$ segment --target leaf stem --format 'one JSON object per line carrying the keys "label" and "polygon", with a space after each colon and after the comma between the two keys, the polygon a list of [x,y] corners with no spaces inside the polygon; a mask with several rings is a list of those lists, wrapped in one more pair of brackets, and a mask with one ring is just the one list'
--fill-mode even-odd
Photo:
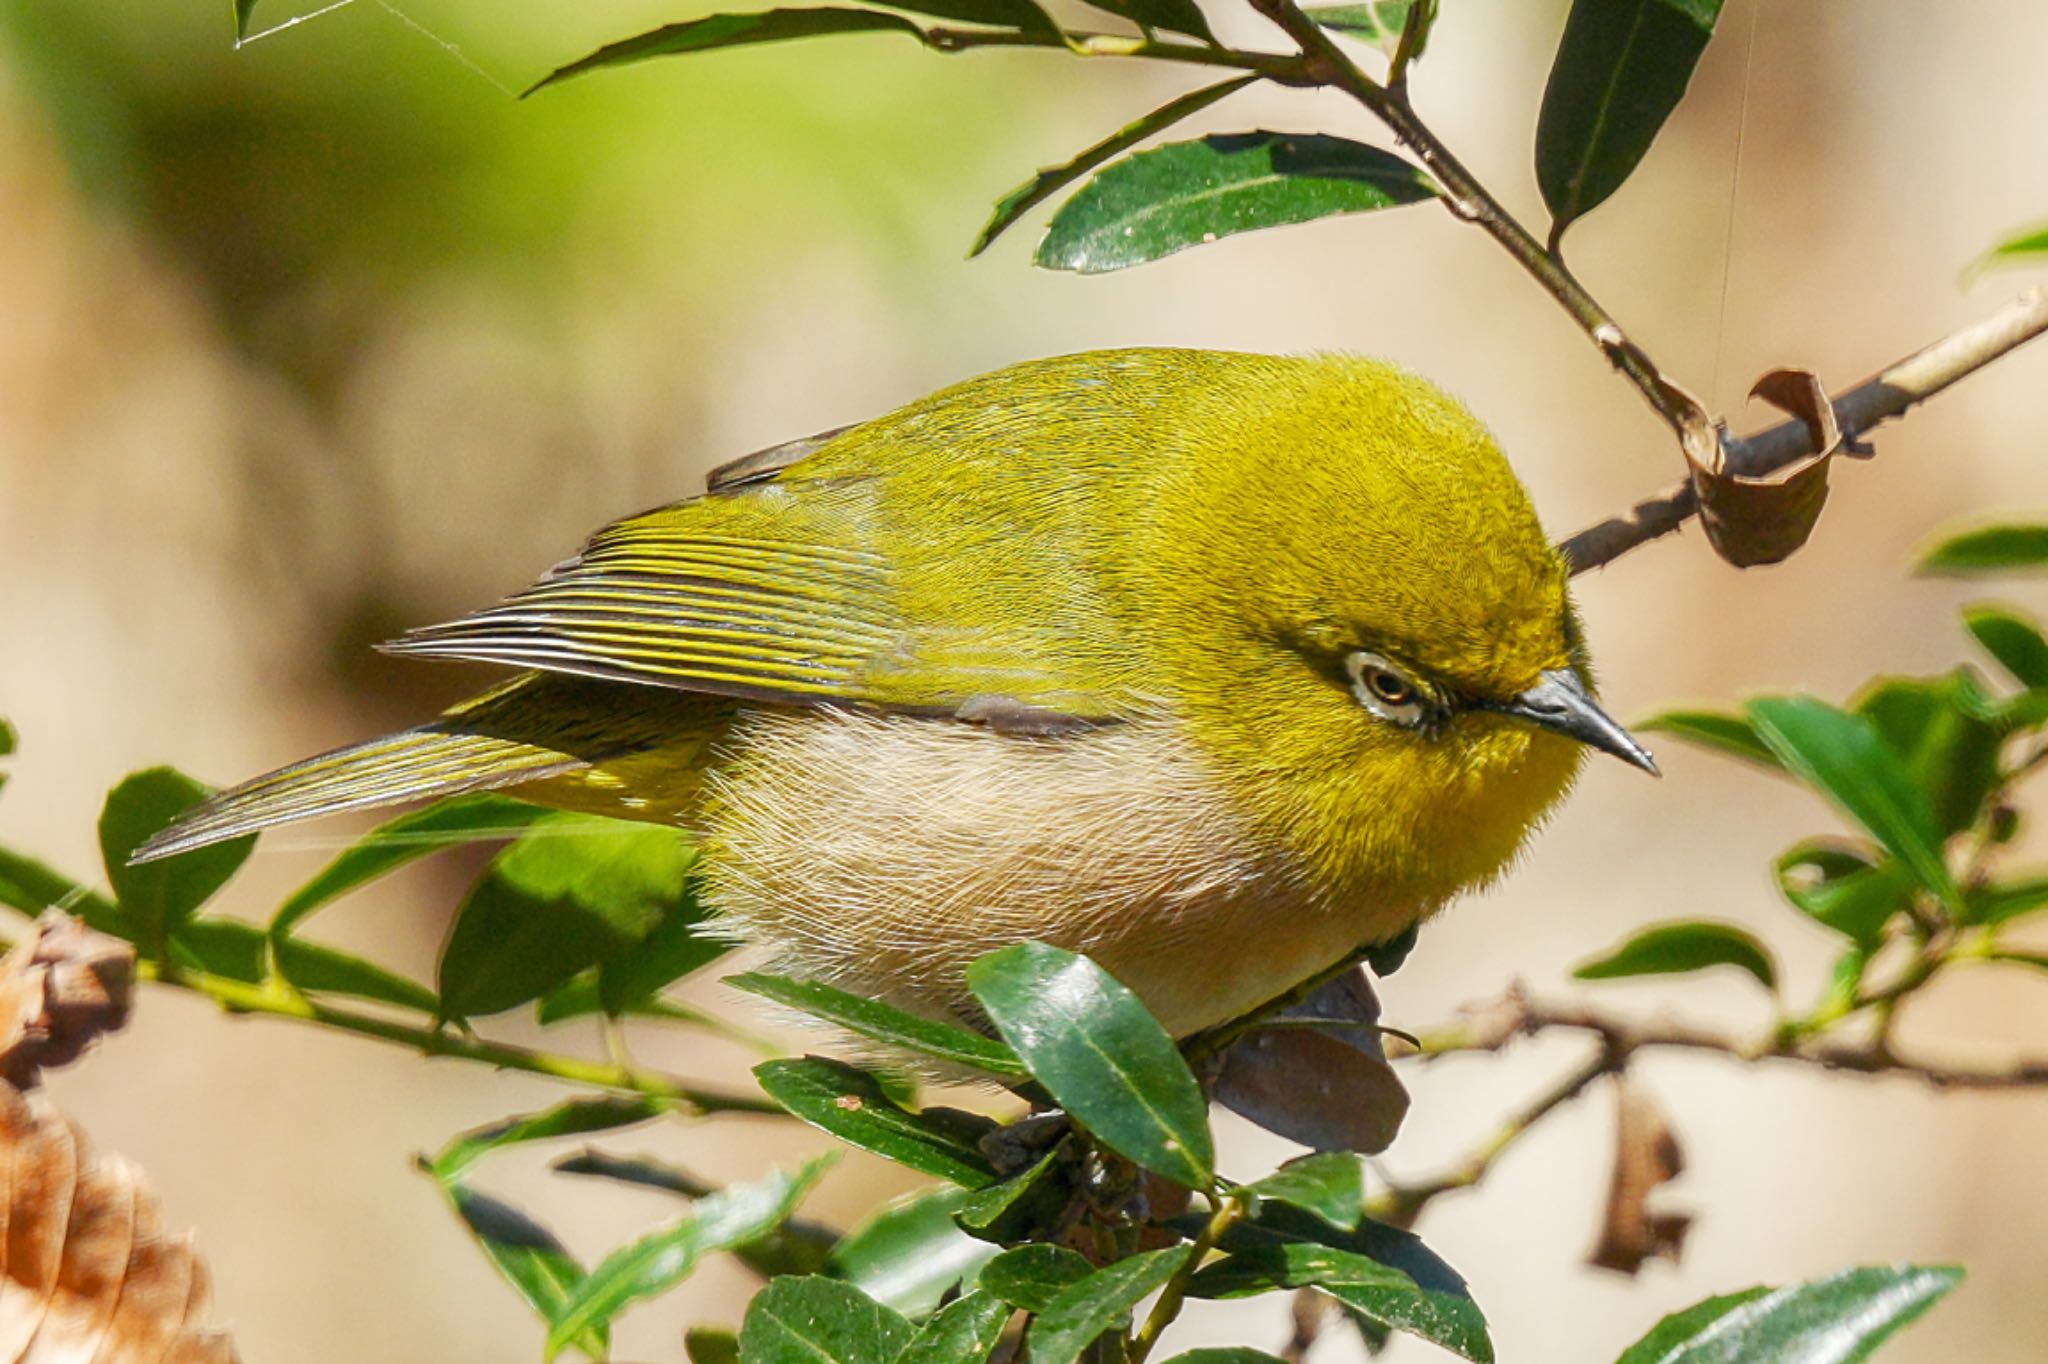
{"label": "leaf stem", "polygon": [[143,960],[136,965],[139,977],[209,997],[230,1014],[258,1014],[332,1029],[407,1047],[424,1055],[453,1057],[597,1088],[677,1101],[703,1114],[738,1113],[785,1116],[782,1109],[763,1097],[704,1089],[667,1074],[622,1064],[598,1062],[481,1039],[442,1029],[423,1027],[315,1002],[291,990],[251,984],[187,968],[168,973],[157,963]]}
{"label": "leaf stem", "polygon": [[1241,1198],[1231,1193],[1220,1198],[1211,1217],[1191,1243],[1187,1257],[1165,1284],[1146,1319],[1132,1338],[1128,1353],[1129,1364],[1142,1364],[1161,1335],[1178,1315],[1194,1276],[1202,1262],[1228,1232],[1245,1216],[1246,1206]]}

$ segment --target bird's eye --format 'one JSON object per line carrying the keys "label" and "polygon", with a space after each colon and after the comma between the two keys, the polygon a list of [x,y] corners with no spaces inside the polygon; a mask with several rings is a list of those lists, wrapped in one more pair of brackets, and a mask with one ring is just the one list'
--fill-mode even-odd
{"label": "bird's eye", "polygon": [[1383,719],[1406,726],[1419,725],[1425,716],[1424,699],[1419,689],[1406,675],[1382,656],[1368,651],[1357,651],[1346,656],[1345,665],[1355,697],[1367,710]]}

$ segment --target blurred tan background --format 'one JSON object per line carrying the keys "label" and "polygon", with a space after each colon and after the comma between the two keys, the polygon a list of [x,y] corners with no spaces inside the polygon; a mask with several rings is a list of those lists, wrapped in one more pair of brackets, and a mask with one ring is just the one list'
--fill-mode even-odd
{"label": "blurred tan background", "polygon": [[[0,0],[0,706],[24,739],[0,812],[0,840],[85,873],[101,794],[126,771],[165,760],[220,782],[423,715],[478,677],[378,658],[370,642],[515,589],[607,518],[695,491],[708,464],[777,440],[875,414],[957,378],[1027,356],[1131,343],[1382,353],[1457,389],[1500,434],[1560,533],[1668,482],[1678,465],[1655,420],[1548,301],[1482,237],[1428,207],[1229,241],[1119,276],[1086,280],[1027,268],[1033,224],[975,263],[961,259],[994,196],[1192,82],[1181,74],[1012,53],[939,58],[897,40],[856,39],[647,64],[516,102],[506,92],[601,41],[683,15],[640,0],[585,6],[358,0],[233,52],[225,2]],[[1988,310],[2026,281],[2004,274],[1963,288],[1960,268],[1997,235],[2048,210],[2048,7],[1984,0],[1919,5],[1732,0],[1690,97],[1634,182],[1572,234],[1573,262],[1657,357],[1720,405],[1771,364],[1804,363],[1839,385]],[[1659,1056],[1642,1073],[1676,1117],[1691,1167],[1666,1201],[1701,1213],[1682,1267],[1654,1265],[1636,1282],[1585,1269],[1612,1144],[1604,1093],[1545,1124],[1477,1193],[1441,1202],[1421,1230],[1472,1282],[1508,1361],[1604,1361],[1666,1311],[1712,1292],[1897,1258],[1968,1263],[1968,1285],[1883,1355],[1891,1362],[2042,1357],[2048,1097],[1935,1097],[1912,1086]],[[133,1027],[51,1088],[102,1144],[140,1161],[213,1260],[221,1308],[250,1361],[533,1359],[541,1334],[407,1163],[457,1129],[562,1097],[546,1084],[260,1021],[232,1021],[188,998],[149,992]],[[1947,517],[2048,505],[2043,350],[1991,369],[1881,436],[1877,462],[1844,470],[1814,545],[1787,567],[1736,575],[1690,535],[1643,550],[1579,588],[1615,710],[1797,685],[1837,698],[1874,671],[1938,671],[1967,655],[1952,613],[1970,588],[1907,578],[1908,555]],[[1661,784],[1602,761],[1515,878],[1436,924],[1386,994],[1390,1022],[1424,1026],[1519,975],[1555,993],[1570,966],[1650,918],[1706,913],[1754,925],[1781,950],[1796,998],[1815,988],[1828,943],[1774,900],[1768,859],[1832,817],[1792,788],[1665,743]],[[1537,215],[1528,145],[1564,4],[1453,0],[1415,85],[1418,103],[1512,206]],[[1456,1156],[1572,1052],[1564,1041],[1412,1074],[1417,1106],[1390,1164],[1418,1174]],[[1983,971],[1911,1011],[1906,1038],[1958,1056],[2048,1047],[2048,988]],[[460,870],[428,865],[326,914],[323,934],[426,974]],[[673,1212],[659,1200],[544,1176],[539,1155],[488,1168],[484,1182],[552,1222],[589,1257]],[[820,1145],[786,1126],[743,1121],[613,1139],[736,1178]],[[736,1320],[746,1280],[722,1264],[622,1326],[621,1359],[680,1359],[679,1324]],[[1765,1013],[1743,981],[1707,978],[1601,989],[1604,1001],[1747,1029]],[[226,907],[255,917],[331,854],[334,826],[267,840]],[[1376,133],[1343,102],[1256,91],[1213,110],[1206,123]],[[730,1079],[745,1056],[687,1034],[639,1038],[647,1062]],[[1198,1310],[1179,1338],[1279,1344],[1279,1310]],[[889,1176],[848,1159],[814,1207],[849,1219]],[[1226,1119],[1226,1169],[1253,1172],[1286,1153]],[[1357,1342],[1335,1333],[1318,1360],[1358,1358]],[[1440,1357],[1400,1340],[1391,1360]],[[258,28],[295,13],[265,0]]]}

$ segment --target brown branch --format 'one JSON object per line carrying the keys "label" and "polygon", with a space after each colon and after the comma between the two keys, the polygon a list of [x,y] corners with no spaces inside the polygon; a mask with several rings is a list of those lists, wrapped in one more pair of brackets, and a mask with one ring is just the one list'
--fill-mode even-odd
{"label": "brown branch", "polygon": [[[1853,440],[2048,331],[2048,288],[2035,288],[1991,316],[1951,334],[1831,398],[1844,437]],[[1605,564],[1640,545],[1677,529],[1698,510],[1691,483],[1680,483],[1568,538],[1558,546],[1576,574]],[[1791,419],[1742,438],[1729,439],[1724,445],[1730,469],[1751,476],[1768,474],[1815,453],[1812,434],[1802,420]]]}

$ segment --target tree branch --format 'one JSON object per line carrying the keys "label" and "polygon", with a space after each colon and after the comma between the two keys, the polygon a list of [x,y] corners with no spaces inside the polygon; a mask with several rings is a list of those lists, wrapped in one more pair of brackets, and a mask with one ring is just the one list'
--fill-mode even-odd
{"label": "tree branch", "polygon": [[[1996,313],[1910,355],[1831,399],[1844,437],[1853,440],[2048,331],[2048,288],[2034,288]],[[1576,533],[1558,546],[1576,574],[1605,564],[1636,547],[1677,529],[1699,510],[1691,484],[1687,481],[1643,500],[1629,510]],[[1750,477],[1768,474],[1816,453],[1813,436],[1804,422],[1795,418],[1724,444],[1730,469]]]}

